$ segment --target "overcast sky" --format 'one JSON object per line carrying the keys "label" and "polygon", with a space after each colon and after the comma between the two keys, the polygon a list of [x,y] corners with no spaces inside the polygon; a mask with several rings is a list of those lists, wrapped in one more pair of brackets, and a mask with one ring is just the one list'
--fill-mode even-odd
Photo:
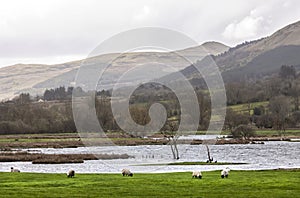
{"label": "overcast sky", "polygon": [[247,40],[251,40],[270,35],[275,31],[289,24],[300,20],[300,0],[249,0],[245,1],[237,0],[158,0],[151,1],[141,0],[83,0],[79,1],[71,0],[50,0],[46,1],[34,0],[20,1],[14,0],[0,0],[0,67],[20,63],[38,63],[49,64],[58,63],[85,58],[98,44],[113,35],[129,29],[150,26],[167,28],[181,32],[191,37],[200,44],[206,41],[218,41],[231,46]]}

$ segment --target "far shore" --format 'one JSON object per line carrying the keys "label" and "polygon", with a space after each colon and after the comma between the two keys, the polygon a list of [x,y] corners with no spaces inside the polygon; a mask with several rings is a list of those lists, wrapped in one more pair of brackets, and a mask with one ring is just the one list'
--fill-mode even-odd
{"label": "far shore", "polygon": [[[127,146],[150,145],[169,145],[169,140],[161,134],[155,134],[143,138],[120,132],[110,132],[101,136],[95,133],[88,133],[84,135],[75,133],[35,134],[0,135],[0,162],[16,162],[20,161],[31,162],[34,164],[52,164],[75,163],[84,163],[85,160],[92,160],[121,159],[125,159],[133,157],[125,153],[121,154],[107,154],[103,153],[95,156],[94,154],[52,154],[36,153],[28,151],[25,149],[34,148],[54,148],[58,149],[67,148],[73,148],[93,146]],[[296,142],[300,140],[300,131],[292,130],[294,131],[287,131],[287,136],[279,136],[273,131],[261,131],[254,137],[247,139],[238,139],[232,138],[225,133],[212,140],[186,139],[178,139],[176,144],[187,144],[191,145],[212,144],[218,145],[233,144],[264,144],[269,141],[287,141]],[[168,164],[171,165],[189,165],[196,162],[185,162],[178,164]],[[197,162],[197,165],[207,165],[207,162]],[[211,163],[215,165],[219,165],[223,162],[217,162],[219,164]],[[186,133],[185,136],[196,134]],[[224,164],[237,163],[235,162],[227,162]],[[203,134],[203,132],[195,132],[198,134]]]}
{"label": "far shore", "polygon": [[[100,136],[95,133],[91,133],[84,137],[76,133],[42,134],[28,134],[6,135],[0,135],[0,150],[18,149],[27,148],[74,148],[86,146],[111,146],[115,145],[122,146],[151,145],[165,145],[169,144],[169,140],[165,138],[162,134],[155,134],[149,137],[135,137],[132,135],[120,132],[110,132],[106,134],[101,136]],[[219,145],[228,144],[258,144],[263,143],[267,141],[292,141],[296,142],[300,140],[300,130],[291,130],[286,132],[285,136],[279,136],[276,131],[258,131],[256,136],[248,139],[240,139],[226,138],[229,132],[223,132],[218,139],[213,140],[213,144]],[[179,144],[185,144],[198,145],[206,143],[207,140],[202,140],[194,139],[190,140],[184,139],[180,139],[176,142]],[[202,134],[206,134],[203,132],[198,132],[194,133],[187,133],[186,135]]]}

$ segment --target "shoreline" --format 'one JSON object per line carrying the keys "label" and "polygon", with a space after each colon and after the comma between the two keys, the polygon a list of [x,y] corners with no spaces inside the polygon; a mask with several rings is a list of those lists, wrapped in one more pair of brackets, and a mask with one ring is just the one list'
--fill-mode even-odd
{"label": "shoreline", "polygon": [[[230,167],[231,172],[232,171],[239,172],[262,172],[275,171],[273,172],[280,171],[291,171],[300,172],[300,167],[290,168],[289,167],[285,168],[276,168],[254,169],[256,170],[250,169],[234,169],[234,167]],[[194,171],[195,167],[194,167],[189,170],[177,171],[154,172],[143,172],[137,171],[133,173],[135,174],[142,175],[155,174],[153,175],[162,174],[175,174],[190,173]],[[76,174],[83,175],[121,175],[121,170],[117,172],[76,172]],[[20,174],[46,174],[55,174],[59,175],[61,174],[65,175],[67,173],[63,172],[21,172],[16,174]],[[220,165],[220,168],[216,169],[205,170],[201,170],[201,167],[195,169],[200,169],[202,173],[209,172],[217,172],[223,169],[225,165]],[[0,173],[12,173],[9,171],[0,171]]]}
{"label": "shoreline", "polygon": [[[155,134],[151,136],[145,138],[135,137],[129,134],[118,132],[112,132],[100,135],[95,133],[88,134],[85,136],[81,136],[77,133],[59,134],[34,134],[4,135],[0,135],[0,150],[3,151],[14,149],[37,148],[74,148],[90,146],[127,146],[150,145],[168,145],[169,141],[161,134]],[[241,139],[225,138],[228,136],[225,135],[221,138],[214,139],[210,140],[192,139],[181,139],[177,140],[177,144],[182,144],[199,145],[204,143],[211,144],[219,145],[230,144],[257,144],[266,142],[271,141],[283,141],[300,142],[300,135],[291,135],[281,136],[275,135],[269,134],[271,135],[258,135],[254,137],[247,139]],[[183,137],[191,134],[186,134],[181,137]]]}
{"label": "shoreline", "polygon": [[[300,167],[296,168],[274,168],[266,169],[248,170],[232,169],[230,169],[231,171],[246,172],[255,172],[274,171],[300,171]],[[84,172],[76,172],[76,174],[89,175],[100,175],[98,174],[112,175],[121,174],[121,170],[120,172],[96,172],[98,173],[90,172],[92,173]],[[183,173],[188,173],[192,172],[192,170],[190,171],[186,171],[162,172],[135,172],[135,174],[164,174]],[[40,172],[42,173],[34,172],[21,172],[19,173],[37,174],[67,174],[63,172],[59,173],[50,173]],[[222,168],[221,166],[219,170],[204,170],[200,172],[215,172],[223,169]],[[0,171],[0,173],[12,173],[9,171]]]}
{"label": "shoreline", "polygon": [[[0,137],[0,151],[8,151],[12,149],[40,148],[73,148],[95,146],[127,146],[150,145],[168,145],[169,143],[168,139],[150,138],[122,138],[124,137],[118,138],[83,138],[69,139],[71,138],[63,139],[56,139],[55,137],[48,139],[40,139],[36,138],[30,139],[14,139],[12,138],[4,139]],[[204,143],[211,144],[219,145],[230,144],[264,144],[264,142],[273,141],[283,141],[298,142],[300,141],[300,137],[296,136],[288,136],[284,137],[254,137],[246,140],[244,139],[227,139],[223,138],[207,140],[193,139],[189,140],[185,139],[179,139],[176,144],[182,144],[199,145]]]}

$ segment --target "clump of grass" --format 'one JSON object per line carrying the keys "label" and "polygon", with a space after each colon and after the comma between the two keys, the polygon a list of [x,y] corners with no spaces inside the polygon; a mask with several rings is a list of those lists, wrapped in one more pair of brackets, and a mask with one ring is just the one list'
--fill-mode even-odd
{"label": "clump of grass", "polygon": [[90,154],[39,154],[39,156],[37,159],[33,159],[32,162],[34,164],[54,164],[71,163],[83,163],[85,159],[86,160],[97,160],[97,159],[94,155]]}

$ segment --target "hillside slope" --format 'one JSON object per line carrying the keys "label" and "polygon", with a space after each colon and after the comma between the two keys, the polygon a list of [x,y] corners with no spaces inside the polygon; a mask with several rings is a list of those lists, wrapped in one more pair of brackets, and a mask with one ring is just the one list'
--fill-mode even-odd
{"label": "hillside slope", "polygon": [[[279,30],[270,36],[265,38],[249,42],[246,42],[228,50],[226,52],[216,56],[211,56],[220,70],[225,81],[233,81],[242,80],[246,78],[260,78],[267,75],[271,75],[275,72],[277,72],[282,65],[293,65],[299,68],[300,64],[300,20]],[[194,67],[204,67],[208,64],[205,58],[195,64],[180,71],[182,73],[196,85],[200,81],[196,79],[201,77]],[[173,74],[168,76],[164,77],[164,81],[177,81],[173,78]]]}

